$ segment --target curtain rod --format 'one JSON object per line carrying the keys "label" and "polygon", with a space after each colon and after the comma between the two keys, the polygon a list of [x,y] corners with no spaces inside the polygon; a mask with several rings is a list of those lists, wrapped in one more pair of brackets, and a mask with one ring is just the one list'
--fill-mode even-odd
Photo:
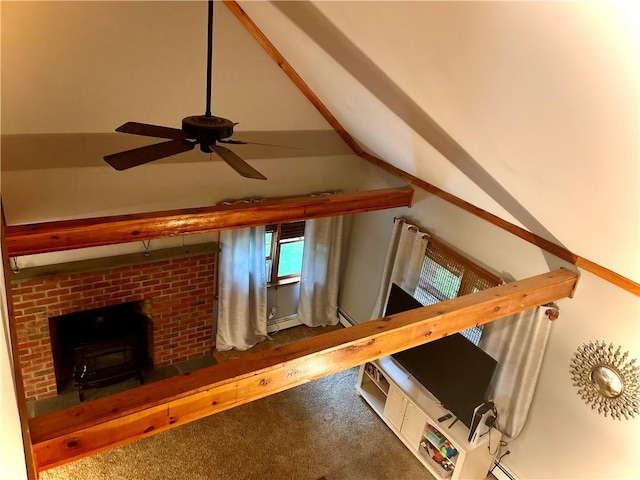
{"label": "curtain rod", "polygon": [[[540,306],[546,307],[545,314],[551,322],[559,318],[559,306],[554,302],[546,304]],[[409,224],[409,230],[421,232],[419,227],[407,221],[405,217],[401,216],[398,217],[393,217],[393,222],[394,224],[399,221]],[[423,238],[427,237],[432,238],[427,233]]]}

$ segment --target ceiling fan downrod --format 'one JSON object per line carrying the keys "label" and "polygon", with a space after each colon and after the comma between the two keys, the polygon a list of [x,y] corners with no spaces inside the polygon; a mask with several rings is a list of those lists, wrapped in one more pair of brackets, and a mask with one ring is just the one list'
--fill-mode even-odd
{"label": "ceiling fan downrod", "polygon": [[214,4],[213,0],[208,0],[208,26],[207,71],[206,94],[206,107],[205,116],[212,116],[211,111],[212,80],[213,35],[213,24]]}
{"label": "ceiling fan downrod", "polygon": [[[182,119],[182,129],[161,126],[136,122],[127,122],[116,129],[117,132],[168,139],[169,141],[137,148],[105,156],[104,160],[116,170],[124,170],[167,157],[192,150],[198,145],[203,153],[215,153],[239,174],[247,178],[265,180],[267,178],[252,167],[238,155],[231,150],[218,144],[223,143],[232,136],[235,123],[225,118],[213,116],[211,112],[212,85],[213,41],[213,26],[214,0],[208,0],[207,76],[206,81],[206,110],[204,115],[189,116]],[[229,140],[228,143],[241,144],[249,143],[238,140]]]}

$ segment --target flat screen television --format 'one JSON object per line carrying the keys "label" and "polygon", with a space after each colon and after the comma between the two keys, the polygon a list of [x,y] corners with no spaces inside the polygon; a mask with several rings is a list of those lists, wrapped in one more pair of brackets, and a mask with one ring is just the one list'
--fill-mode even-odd
{"label": "flat screen television", "polygon": [[[471,428],[474,410],[479,405],[488,400],[487,395],[498,362],[462,335],[457,333],[435,341],[391,355],[398,363],[441,402],[443,406],[467,426]],[[397,285],[392,284],[386,309],[385,316],[424,306]]]}

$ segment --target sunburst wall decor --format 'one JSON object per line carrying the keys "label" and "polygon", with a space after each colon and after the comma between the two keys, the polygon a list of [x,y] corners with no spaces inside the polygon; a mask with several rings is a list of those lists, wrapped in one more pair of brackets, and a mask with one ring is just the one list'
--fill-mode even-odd
{"label": "sunburst wall decor", "polygon": [[578,387],[578,393],[584,401],[599,413],[619,419],[628,419],[640,414],[640,366],[636,365],[636,358],[628,360],[628,351],[621,355],[621,348],[617,347],[615,351],[612,343],[607,347],[605,342],[600,343],[596,341],[585,344],[578,348],[572,357],[570,370],[574,386]]}

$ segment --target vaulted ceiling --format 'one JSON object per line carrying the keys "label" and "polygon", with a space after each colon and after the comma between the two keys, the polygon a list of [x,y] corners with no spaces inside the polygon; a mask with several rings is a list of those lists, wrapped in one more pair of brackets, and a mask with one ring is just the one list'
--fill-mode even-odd
{"label": "vaulted ceiling", "polygon": [[[589,3],[585,2],[239,2],[245,11],[353,137],[372,154],[451,193],[634,280],[640,280],[640,164],[639,160],[640,50],[637,19],[618,2]],[[8,208],[27,198],[6,183],[33,180],[33,171],[76,178],[112,178],[100,156],[139,141],[111,132],[126,119],[177,127],[183,116],[203,113],[206,47],[205,2],[2,2],[2,193]],[[267,138],[275,132],[294,145],[317,139],[307,155],[326,158],[349,154],[330,131],[330,127],[222,3],[215,4],[213,113],[237,121],[238,137]],[[292,156],[281,149],[257,149],[249,158]],[[198,151],[170,160],[178,165],[203,161]],[[274,163],[268,180],[275,182],[287,163]],[[161,167],[149,167],[144,175],[154,175]],[[80,144],[71,139],[80,132]]]}

